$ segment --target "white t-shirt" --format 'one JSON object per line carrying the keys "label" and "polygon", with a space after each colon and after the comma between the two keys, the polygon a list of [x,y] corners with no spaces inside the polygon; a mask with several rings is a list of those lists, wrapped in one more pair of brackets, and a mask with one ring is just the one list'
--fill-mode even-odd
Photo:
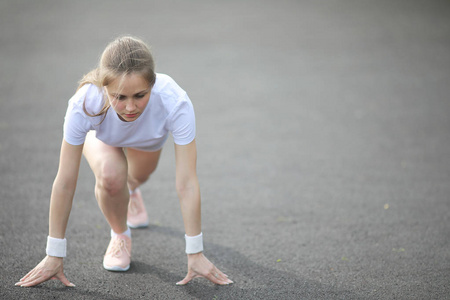
{"label": "white t-shirt", "polygon": [[104,105],[104,89],[91,84],[86,84],[70,99],[64,122],[64,138],[69,144],[76,145],[83,144],[87,133],[91,130],[95,130],[97,138],[106,144],[116,147],[128,147],[146,151],[155,151],[160,150],[168,137],[169,131],[173,136],[174,142],[179,145],[189,144],[195,137],[195,116],[193,106],[185,91],[179,87],[175,81],[169,76],[157,73],[156,81],[151,91],[149,102],[141,115],[135,120],[131,122],[123,122],[111,106],[102,122],[104,116],[92,117],[87,115],[83,109],[83,102],[87,111],[92,114],[98,113]]}

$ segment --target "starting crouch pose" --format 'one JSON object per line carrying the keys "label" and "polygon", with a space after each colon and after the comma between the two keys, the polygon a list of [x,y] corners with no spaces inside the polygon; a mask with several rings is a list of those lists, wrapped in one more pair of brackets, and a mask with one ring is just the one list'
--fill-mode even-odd
{"label": "starting crouch pose", "polygon": [[224,285],[233,282],[203,255],[203,242],[201,228],[201,201],[196,169],[195,117],[192,104],[186,93],[167,75],[155,73],[152,55],[145,43],[133,37],[121,37],[110,43],[103,52],[98,67],[84,76],[74,96],[70,99],[64,122],[64,137],[62,143],[58,171],[52,189],[49,218],[49,233],[47,241],[46,257],[16,284],[20,286],[34,286],[50,279],[57,279],[68,286],[74,286],[65,276],[63,270],[63,259],[66,255],[66,243],[65,234],[77,181],[81,157],[84,155],[96,178],[95,195],[101,210],[111,228],[111,239],[103,260],[104,268],[111,271],[127,271],[130,265],[132,244],[130,228],[148,227],[148,219],[139,186],[145,182],[156,168],[163,145],[171,132],[175,145],[176,175],[176,188],[180,201],[185,230],[186,250],[188,261],[188,271],[186,277],[176,284],[183,285],[196,277],[204,277],[217,284]]}

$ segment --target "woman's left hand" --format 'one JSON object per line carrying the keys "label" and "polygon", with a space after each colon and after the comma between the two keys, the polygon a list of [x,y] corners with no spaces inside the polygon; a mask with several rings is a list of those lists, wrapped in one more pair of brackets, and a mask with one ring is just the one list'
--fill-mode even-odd
{"label": "woman's left hand", "polygon": [[203,277],[218,285],[227,285],[233,282],[222,272],[216,267],[200,252],[196,254],[188,254],[188,272],[185,278],[181,281],[176,284],[179,285],[185,285],[193,279],[197,277]]}

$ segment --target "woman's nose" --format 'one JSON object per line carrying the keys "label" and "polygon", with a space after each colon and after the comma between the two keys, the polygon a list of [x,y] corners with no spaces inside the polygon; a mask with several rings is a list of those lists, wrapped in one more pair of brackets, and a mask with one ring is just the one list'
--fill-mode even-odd
{"label": "woman's nose", "polygon": [[127,103],[126,108],[127,111],[132,112],[135,110],[136,106],[133,100],[129,100]]}

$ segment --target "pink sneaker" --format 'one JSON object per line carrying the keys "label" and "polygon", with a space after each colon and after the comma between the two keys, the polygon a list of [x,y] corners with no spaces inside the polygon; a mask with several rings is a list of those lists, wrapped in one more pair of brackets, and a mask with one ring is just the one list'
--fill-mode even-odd
{"label": "pink sneaker", "polygon": [[130,199],[128,207],[127,221],[127,225],[131,228],[140,228],[149,226],[148,216],[142,197],[140,190],[138,188],[130,195]]}
{"label": "pink sneaker", "polygon": [[103,266],[106,270],[113,271],[126,271],[130,268],[131,254],[131,238],[125,235],[121,234],[111,239],[103,260]]}

